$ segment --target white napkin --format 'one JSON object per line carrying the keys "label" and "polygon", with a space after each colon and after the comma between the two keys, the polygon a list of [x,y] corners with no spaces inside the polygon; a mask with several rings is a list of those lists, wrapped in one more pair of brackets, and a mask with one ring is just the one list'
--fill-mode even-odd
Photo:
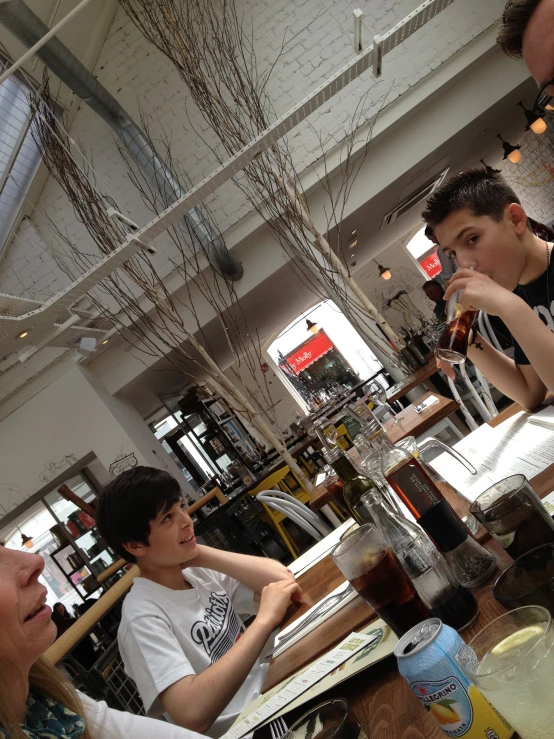
{"label": "white napkin", "polygon": [[297,578],[306,572],[330,553],[330,552],[339,541],[342,534],[355,524],[354,519],[350,518],[325,537],[306,552],[296,559],[288,568]]}
{"label": "white napkin", "polygon": [[300,640],[315,628],[340,610],[357,596],[357,592],[353,591],[320,616],[306,624],[306,627],[302,629],[280,647],[278,646],[287,636],[292,631],[297,629],[299,625],[307,621],[313,613],[324,600],[345,591],[349,586],[349,582],[344,582],[299,618],[278,634],[275,640],[275,645],[273,654],[273,658],[277,657]]}

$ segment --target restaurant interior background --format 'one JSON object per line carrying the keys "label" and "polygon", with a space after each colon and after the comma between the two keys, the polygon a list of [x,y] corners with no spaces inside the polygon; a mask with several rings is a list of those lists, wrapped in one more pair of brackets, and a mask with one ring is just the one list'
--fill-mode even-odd
{"label": "restaurant interior background", "polygon": [[[530,214],[542,224],[554,222],[554,125],[539,135],[530,130],[520,103],[529,109],[537,88],[522,63],[506,58],[495,44],[496,27],[505,0],[458,0],[386,58],[382,77],[376,82],[367,73],[290,134],[291,149],[312,213],[324,228],[326,219],[322,153],[333,172],[341,168],[337,156],[349,121],[362,99],[368,111],[362,126],[379,110],[370,147],[342,213],[341,230],[350,235],[340,256],[358,284],[397,333],[406,328],[410,312],[431,316],[433,307],[421,290],[424,280],[441,275],[433,247],[423,236],[420,215],[425,198],[443,178],[483,161],[495,168],[516,188]],[[28,355],[0,352],[0,540],[46,555],[49,599],[74,604],[97,592],[95,574],[115,559],[92,524],[56,492],[63,482],[89,502],[110,478],[137,464],[150,464],[175,473],[189,499],[197,498],[210,480],[238,478],[241,464],[264,459],[258,432],[223,404],[217,414],[206,399],[191,393],[192,382],[164,360],[144,352],[108,330],[98,333],[95,349],[84,354],[66,341],[39,343]],[[380,360],[329,296],[322,300],[299,275],[267,225],[231,181],[208,197],[211,213],[231,255],[242,264],[244,275],[233,286],[245,321],[258,336],[261,352],[254,383],[227,350],[223,322],[209,309],[201,310],[199,328],[226,376],[233,382],[240,377],[254,404],[283,435],[310,410],[310,396],[332,382],[352,387],[383,367]],[[51,298],[71,282],[56,260],[57,236],[52,226],[76,240],[89,238],[57,183],[48,175],[30,131],[29,80],[40,81],[44,64],[32,58],[19,73],[1,84],[0,150],[0,292],[26,300],[27,310]],[[218,165],[205,140],[214,141],[168,60],[149,45],[115,0],[102,0],[82,11],[58,36],[135,119],[147,118],[153,134],[171,136],[172,153],[194,185]],[[268,70],[283,39],[290,39],[286,52],[278,61],[266,88],[277,116],[284,113],[353,57],[350,3],[335,3],[331,12],[320,0],[261,2],[236,1],[252,22],[259,69]],[[70,134],[90,155],[95,172],[131,220],[142,226],[152,218],[131,183],[112,130],[67,87],[55,84],[58,103],[68,117]],[[382,34],[418,6],[419,0],[363,1],[367,27]],[[155,260],[168,289],[186,304],[186,290],[165,253],[162,237]],[[78,3],[29,0],[28,5],[50,26]],[[7,58],[17,59],[25,50],[6,26],[0,26],[0,42]],[[500,138],[522,148],[519,164],[507,159]],[[256,384],[261,377],[271,395],[275,416],[270,415]],[[70,525],[69,537],[56,538],[60,524]],[[393,299],[404,290],[403,308]]]}

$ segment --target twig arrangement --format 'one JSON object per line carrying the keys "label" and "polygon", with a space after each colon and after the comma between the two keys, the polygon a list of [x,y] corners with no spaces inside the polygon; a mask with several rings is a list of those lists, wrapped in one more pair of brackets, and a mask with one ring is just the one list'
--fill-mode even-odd
{"label": "twig arrangement", "polygon": [[[153,357],[162,358],[193,381],[204,381],[211,390],[221,395],[232,409],[258,432],[264,441],[276,450],[307,489],[311,490],[311,483],[287,450],[279,433],[275,433],[263,417],[263,409],[255,407],[245,391],[230,381],[207,350],[202,337],[199,307],[193,300],[181,301],[169,290],[148,253],[141,251],[89,292],[91,302],[102,316],[107,317],[124,337],[131,337],[139,350]],[[56,252],[57,262],[72,279],[85,271],[99,259],[113,252],[127,237],[126,227],[107,216],[107,208],[114,204],[103,192],[82,149],[78,160],[71,152],[74,146],[57,117],[56,102],[51,98],[46,77],[40,91],[34,94],[32,101],[35,122],[34,135],[49,172],[60,185],[90,237],[93,246],[74,241],[51,221],[50,225],[64,247]],[[252,378],[276,424],[274,405],[264,376],[257,372],[263,360],[260,343],[256,333],[248,330],[231,282],[222,278],[195,247],[195,241],[186,219],[171,229],[169,235],[178,255],[171,264],[182,277],[190,296],[193,285],[213,309],[223,327],[226,339],[241,372]],[[154,210],[165,207],[159,202],[159,194],[132,174],[145,200]]]}
{"label": "twig arrangement", "polygon": [[[219,161],[238,152],[269,127],[274,111],[266,89],[273,67],[262,75],[257,65],[252,36],[246,33],[233,0],[186,0],[120,0],[140,31],[172,62],[208,125],[218,136],[220,147],[209,146]],[[353,278],[339,255],[342,251],[340,226],[345,203],[368,148],[372,129],[363,141],[358,133],[364,112],[361,100],[351,122],[351,131],[343,144],[341,167],[342,184],[334,195],[330,174],[326,171],[323,181],[329,195],[328,230],[331,222],[335,225],[338,241],[336,252],[312,218],[286,139],[281,139],[256,157],[234,181],[269,225],[275,237],[309,285],[318,293],[323,288],[336,298],[350,320],[371,343],[396,367],[402,362],[399,353],[402,342]]]}

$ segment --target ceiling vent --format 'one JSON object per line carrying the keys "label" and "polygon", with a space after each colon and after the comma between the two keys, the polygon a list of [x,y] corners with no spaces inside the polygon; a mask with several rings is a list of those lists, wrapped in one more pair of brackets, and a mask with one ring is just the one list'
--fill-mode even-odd
{"label": "ceiling vent", "polygon": [[384,216],[381,226],[381,231],[406,213],[426,199],[441,185],[450,168],[445,168],[439,175],[412,194]]}

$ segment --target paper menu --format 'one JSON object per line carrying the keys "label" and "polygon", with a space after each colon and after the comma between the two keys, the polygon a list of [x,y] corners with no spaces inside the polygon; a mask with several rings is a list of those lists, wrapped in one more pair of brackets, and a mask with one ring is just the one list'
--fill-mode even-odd
{"label": "paper menu", "polygon": [[473,501],[486,489],[503,478],[513,474],[524,474],[529,480],[554,462],[554,431],[537,425],[527,423],[529,414],[521,412],[494,428],[485,424],[456,444],[454,448],[474,464],[478,472],[476,476],[472,475],[452,457],[445,453],[433,460],[432,467],[445,479],[465,496]]}
{"label": "paper menu", "polygon": [[306,668],[269,697],[265,696],[256,705],[250,704],[241,715],[246,714],[241,718],[223,735],[222,739],[239,739],[246,734],[250,733],[258,726],[272,718],[286,707],[288,711],[290,704],[320,681],[373,642],[378,641],[379,637],[375,634],[365,634],[353,632],[336,647]]}
{"label": "paper menu", "polygon": [[[324,693],[333,687],[392,654],[398,640],[396,636],[382,620],[378,619],[361,629],[360,633],[372,638],[365,647],[353,654],[344,662],[316,683],[262,722],[259,726],[263,725],[273,719],[283,715]],[[235,726],[287,687],[291,682],[311,669],[311,664],[271,689],[247,706],[235,722]]]}

